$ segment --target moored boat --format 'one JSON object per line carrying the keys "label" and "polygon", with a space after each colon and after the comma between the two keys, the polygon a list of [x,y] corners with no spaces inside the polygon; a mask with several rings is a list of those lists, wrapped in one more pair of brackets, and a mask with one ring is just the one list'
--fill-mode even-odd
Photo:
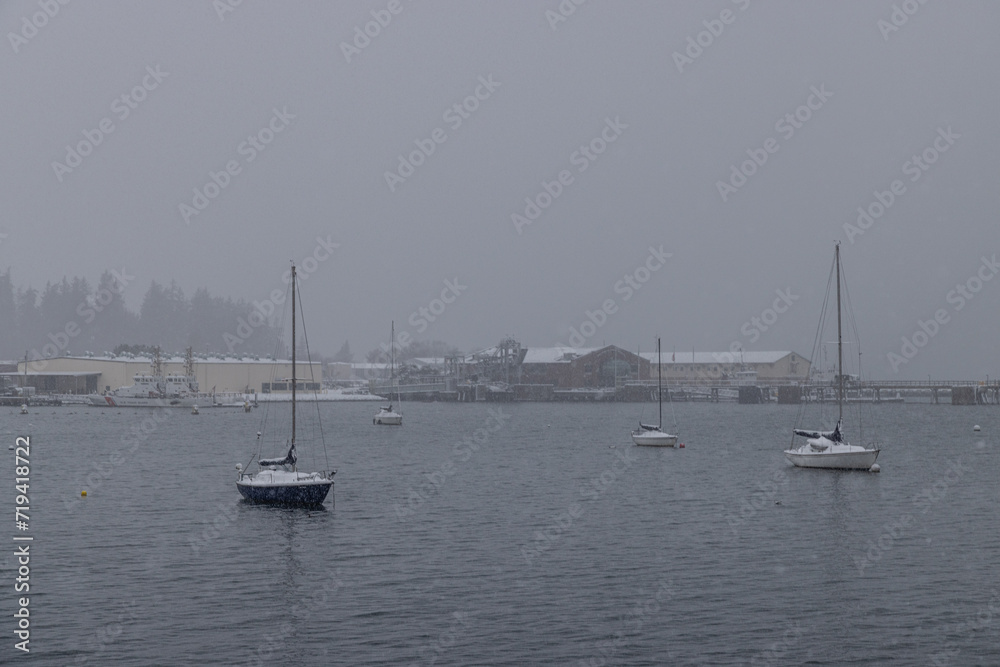
{"label": "moored boat", "polygon": [[296,268],[293,263],[291,270],[291,307],[292,322],[291,333],[292,367],[291,390],[291,423],[290,446],[283,458],[260,458],[261,431],[257,433],[258,448],[255,454],[259,468],[256,473],[246,473],[241,463],[237,465],[238,477],[236,483],[241,496],[249,502],[276,505],[319,505],[324,501],[333,485],[333,477],[337,471],[302,472],[297,469],[296,436],[296,389],[297,385],[296,370],[296,287],[297,279]]}
{"label": "moored boat", "polygon": [[[796,467],[850,470],[876,470],[875,463],[880,451],[878,447],[869,448],[858,445],[852,445],[845,441],[842,432],[845,389],[845,376],[843,368],[843,337],[842,330],[840,246],[838,242],[835,247],[834,265],[836,285],[837,323],[837,374],[835,380],[838,410],[838,418],[835,428],[827,431],[793,428],[793,434],[806,438],[806,443],[784,451],[786,458]],[[817,346],[821,339],[824,318],[822,314],[817,335]],[[813,359],[817,358],[817,350],[814,350]]]}
{"label": "moored boat", "polygon": [[[373,418],[373,424],[378,425],[401,425],[402,421],[402,416],[400,412],[394,411],[391,403],[386,406],[380,406],[380,410]],[[397,389],[394,373],[394,350],[395,346],[394,327],[394,320],[391,324],[390,351],[390,387],[389,392],[391,400],[393,390]]]}
{"label": "moored boat", "polygon": [[662,373],[660,359],[660,339],[657,338],[657,368],[658,384],[657,389],[658,411],[659,420],[657,425],[647,425],[640,422],[638,427],[632,431],[632,438],[635,445],[640,446],[652,446],[673,447],[677,445],[678,436],[665,432],[662,428]]}

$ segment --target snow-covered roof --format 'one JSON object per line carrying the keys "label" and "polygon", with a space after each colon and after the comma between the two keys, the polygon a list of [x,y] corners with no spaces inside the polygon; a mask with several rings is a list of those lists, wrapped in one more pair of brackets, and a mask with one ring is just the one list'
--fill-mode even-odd
{"label": "snow-covered roof", "polygon": [[[240,363],[245,364],[292,364],[290,359],[273,360],[265,357],[217,357],[213,356],[207,358],[195,356],[192,360],[194,364]],[[62,357],[46,358],[45,362],[57,359],[88,360],[153,364],[152,358],[145,356],[116,356],[96,355],[92,356],[74,355],[67,355]],[[163,356],[160,362],[164,364],[184,364],[186,360],[184,357],[176,356],[167,357]],[[305,359],[297,359],[296,364],[305,364],[310,363]],[[320,364],[321,362],[313,360],[312,364]]]}
{"label": "snow-covered roof", "polygon": [[405,363],[421,366],[439,366],[445,364],[445,357],[427,357],[425,358],[409,358]]}
{"label": "snow-covered roof", "polygon": [[[735,354],[728,352],[712,352],[673,351],[661,353],[663,365],[674,364],[737,364],[741,363],[752,364],[774,363],[794,352],[788,351],[745,351]],[[640,355],[645,359],[655,364],[657,360],[657,352],[644,352]]]}
{"label": "snow-covered roof", "polygon": [[528,348],[523,361],[524,364],[535,363],[558,363],[563,362],[568,363],[575,359],[595,351],[602,348],[577,348],[562,346],[557,347],[543,348]]}
{"label": "snow-covered roof", "polygon": [[29,371],[27,373],[19,372],[0,372],[0,376],[3,376],[15,378],[27,376],[31,377],[36,376],[58,376],[79,377],[98,376],[102,373],[94,371],[90,372],[76,371],[66,371],[62,372],[50,371]]}

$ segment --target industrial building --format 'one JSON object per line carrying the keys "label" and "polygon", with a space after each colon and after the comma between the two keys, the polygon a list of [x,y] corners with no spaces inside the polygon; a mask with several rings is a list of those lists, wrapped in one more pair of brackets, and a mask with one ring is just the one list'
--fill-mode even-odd
{"label": "industrial building", "polygon": [[[792,351],[742,351],[735,354],[728,352],[688,352],[662,353],[663,381],[668,384],[679,385],[729,382],[736,384],[759,382],[763,384],[780,384],[803,383],[807,381],[811,364],[809,360]],[[653,352],[640,355],[651,363],[654,379],[657,354]]]}
{"label": "industrial building", "polygon": [[[466,360],[465,375],[476,373],[491,380],[502,380],[511,384],[544,384],[559,388],[591,388],[614,387],[630,381],[655,381],[657,371],[657,352],[637,354],[613,345],[596,348],[551,347],[547,348],[523,347],[510,342],[505,346],[494,347],[469,356]],[[792,351],[745,351],[737,354],[708,352],[673,352],[661,354],[663,383],[674,386],[708,384],[735,386],[748,383],[779,384],[803,383],[808,379],[810,361]]]}
{"label": "industrial building", "polygon": [[599,348],[573,348],[563,347],[541,348],[525,348],[520,365],[520,384],[544,384],[559,388],[589,388],[612,387],[629,380],[650,377],[651,371],[649,361],[613,344]]}
{"label": "industrial building", "polygon": [[[7,373],[8,384],[32,386],[40,393],[99,393],[132,384],[136,374],[150,374],[153,370],[153,360],[148,357],[86,357],[66,356],[18,363],[16,373]],[[265,393],[290,390],[289,381],[292,375],[291,360],[210,357],[190,359],[190,367],[202,392],[226,392]],[[296,374],[301,388],[318,389],[322,380],[322,366],[320,362],[296,361]],[[188,360],[181,356],[161,359],[161,370],[164,375],[185,375]]]}

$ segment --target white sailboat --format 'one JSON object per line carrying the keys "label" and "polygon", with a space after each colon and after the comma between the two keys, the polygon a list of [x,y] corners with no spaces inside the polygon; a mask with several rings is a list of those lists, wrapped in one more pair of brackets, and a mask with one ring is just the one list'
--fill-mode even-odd
{"label": "white sailboat", "polygon": [[677,444],[678,436],[670,434],[662,430],[662,373],[660,361],[660,339],[657,338],[657,358],[658,392],[657,390],[659,420],[657,426],[644,424],[640,421],[638,428],[632,431],[632,438],[634,443],[639,446],[650,446],[673,447]]}
{"label": "white sailboat", "polygon": [[[291,270],[292,333],[291,424],[290,448],[284,458],[259,458],[259,448],[256,454],[259,472],[249,473],[244,471],[242,464],[237,464],[238,477],[236,485],[243,498],[249,502],[274,505],[294,505],[313,506],[321,504],[332,487],[336,471],[302,472],[297,469],[296,440],[296,337],[295,333],[296,305],[296,268],[293,263]],[[258,432],[258,448],[262,433]]]}
{"label": "white sailboat", "polygon": [[378,425],[401,425],[402,419],[401,413],[394,411],[391,401],[393,391],[396,387],[394,376],[394,350],[395,346],[394,329],[394,320],[391,324],[390,351],[390,403],[386,406],[381,406],[379,411],[373,418],[373,424]]}
{"label": "white sailboat", "polygon": [[845,441],[842,431],[844,394],[843,347],[841,312],[841,283],[840,246],[838,241],[835,248],[835,256],[834,261],[836,274],[837,308],[838,375],[835,379],[837,384],[838,420],[834,429],[824,430],[793,429],[793,434],[807,438],[806,442],[797,448],[792,448],[784,451],[786,458],[797,467],[834,469],[865,470],[872,469],[880,451],[878,447],[868,448],[858,445],[852,445]]}

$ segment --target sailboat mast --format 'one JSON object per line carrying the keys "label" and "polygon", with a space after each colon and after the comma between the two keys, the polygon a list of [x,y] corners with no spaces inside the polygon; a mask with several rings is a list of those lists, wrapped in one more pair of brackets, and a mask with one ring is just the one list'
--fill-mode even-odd
{"label": "sailboat mast", "polygon": [[660,348],[660,340],[659,336],[657,341],[658,363],[657,371],[658,379],[658,416],[659,418],[658,427],[662,429],[662,390],[661,386],[662,372]]}
{"label": "sailboat mast", "polygon": [[296,293],[295,289],[296,281],[296,268],[293,262],[291,269],[292,321],[291,337],[292,341],[292,402],[291,435],[291,445],[293,448],[295,444],[296,424],[296,387],[297,383],[296,374],[296,334],[295,330],[296,310]]}
{"label": "sailboat mast", "polygon": [[392,400],[392,391],[395,385],[394,374],[394,319],[391,322],[390,352],[390,403]]}
{"label": "sailboat mast", "polygon": [[835,247],[836,278],[837,280],[837,315],[838,337],[838,404],[839,420],[842,420],[844,385],[844,379],[842,365],[842,336],[841,313],[840,265],[839,250],[839,241]]}

